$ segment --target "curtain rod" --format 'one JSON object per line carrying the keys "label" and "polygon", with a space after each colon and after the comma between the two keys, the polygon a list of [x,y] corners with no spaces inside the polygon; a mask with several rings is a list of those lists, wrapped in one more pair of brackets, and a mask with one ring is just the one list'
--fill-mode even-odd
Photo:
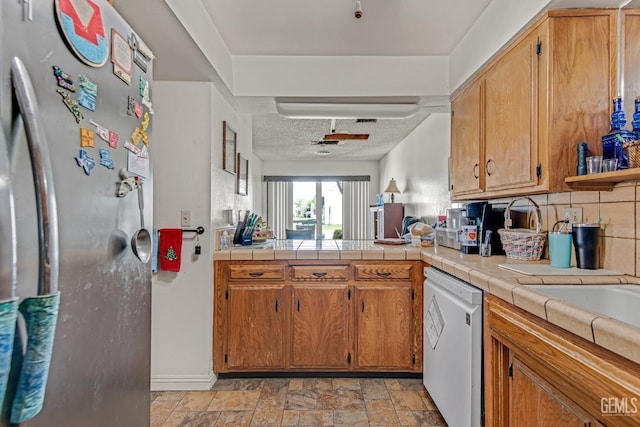
{"label": "curtain rod", "polygon": [[268,176],[263,176],[263,181],[268,182],[305,182],[328,181],[369,181],[371,180],[369,175],[336,176]]}

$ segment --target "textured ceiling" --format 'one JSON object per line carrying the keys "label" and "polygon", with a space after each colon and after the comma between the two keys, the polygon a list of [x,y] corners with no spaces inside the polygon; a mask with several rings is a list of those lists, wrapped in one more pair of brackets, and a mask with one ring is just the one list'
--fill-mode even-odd
{"label": "textured ceiling", "polygon": [[[316,145],[315,142],[321,139],[331,131],[331,119],[288,119],[275,114],[259,114],[253,116],[253,150],[255,155],[264,160],[293,160],[297,159],[340,160],[379,160],[398,144],[422,122],[431,113],[421,110],[411,118],[403,119],[380,119],[375,123],[356,123],[355,119],[336,120],[335,132],[366,133],[370,135],[368,140],[349,140],[342,142],[338,145]],[[331,153],[327,155],[318,155],[317,150],[326,150]]]}

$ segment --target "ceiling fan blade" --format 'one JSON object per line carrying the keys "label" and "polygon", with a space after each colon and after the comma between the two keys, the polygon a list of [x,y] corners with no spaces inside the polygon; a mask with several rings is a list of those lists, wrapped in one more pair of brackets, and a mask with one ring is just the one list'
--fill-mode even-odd
{"label": "ceiling fan blade", "polygon": [[326,141],[329,140],[366,140],[369,138],[369,134],[360,134],[340,133],[334,133],[330,134],[326,134],[323,139]]}

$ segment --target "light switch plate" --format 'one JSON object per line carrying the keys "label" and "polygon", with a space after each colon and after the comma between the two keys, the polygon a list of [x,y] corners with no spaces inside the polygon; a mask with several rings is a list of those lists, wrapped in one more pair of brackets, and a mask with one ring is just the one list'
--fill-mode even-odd
{"label": "light switch plate", "polygon": [[183,210],[181,212],[181,226],[184,227],[190,227],[191,225],[191,211]]}

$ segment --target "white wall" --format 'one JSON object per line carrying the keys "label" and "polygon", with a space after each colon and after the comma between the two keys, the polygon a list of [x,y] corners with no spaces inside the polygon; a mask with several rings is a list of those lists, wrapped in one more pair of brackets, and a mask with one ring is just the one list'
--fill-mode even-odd
{"label": "white wall", "polygon": [[438,113],[431,115],[380,161],[380,175],[378,192],[384,190],[391,178],[395,179],[402,193],[395,196],[396,202],[402,202],[405,206],[405,214],[418,217],[424,216],[428,217],[430,222],[436,222],[438,214],[444,214],[445,209],[450,206],[450,195],[448,189],[448,160],[450,149],[450,114]]}
{"label": "white wall", "polygon": [[[185,235],[180,273],[160,272],[154,275],[152,285],[152,313],[151,390],[209,389],[215,380],[212,370],[212,339],[213,251],[212,230],[224,224],[222,210],[227,209],[250,209],[252,204],[251,187],[249,197],[235,195],[236,176],[222,170],[222,121],[227,120],[238,133],[238,151],[250,160],[250,168],[261,169],[261,162],[252,156],[251,121],[247,116],[237,115],[211,82],[171,82],[155,81],[153,85],[154,117],[153,149],[154,187],[154,223],[157,228],[180,226],[180,210],[191,210],[193,226],[204,225],[206,232],[200,237],[202,255],[194,256],[194,240]],[[250,171],[250,181],[256,175]]]}

